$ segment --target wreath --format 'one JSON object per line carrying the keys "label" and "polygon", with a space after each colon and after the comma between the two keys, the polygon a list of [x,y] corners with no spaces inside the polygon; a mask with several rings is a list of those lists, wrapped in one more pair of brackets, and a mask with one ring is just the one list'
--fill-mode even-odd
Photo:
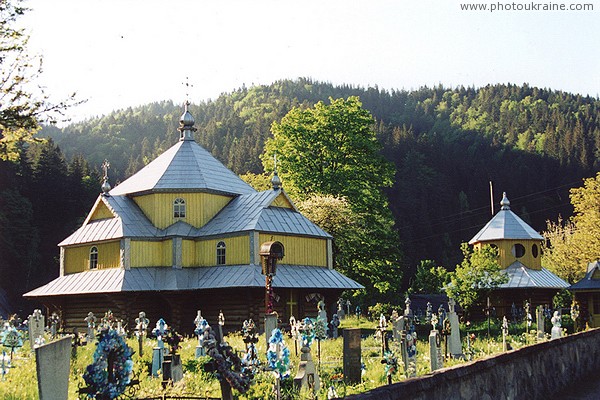
{"label": "wreath", "polygon": [[92,397],[102,399],[113,399],[119,396],[123,393],[130,382],[133,365],[132,357],[133,351],[119,334],[115,330],[109,329],[101,332],[99,341],[93,356],[93,363],[87,366],[86,370],[83,376],[85,382],[88,386],[86,390],[88,397]]}

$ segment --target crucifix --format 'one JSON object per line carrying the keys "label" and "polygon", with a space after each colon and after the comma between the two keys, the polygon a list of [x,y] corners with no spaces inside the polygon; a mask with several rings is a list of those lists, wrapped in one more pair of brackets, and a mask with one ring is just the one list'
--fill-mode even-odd
{"label": "crucifix", "polygon": [[181,83],[186,86],[186,104],[190,103],[189,102],[189,89],[195,86],[189,83],[189,77],[186,77],[185,79],[185,83]]}
{"label": "crucifix", "polygon": [[292,316],[293,316],[294,312],[294,307],[297,306],[297,302],[294,299],[293,292],[294,291],[290,290],[290,296],[289,301],[285,304],[289,306],[289,315]]}

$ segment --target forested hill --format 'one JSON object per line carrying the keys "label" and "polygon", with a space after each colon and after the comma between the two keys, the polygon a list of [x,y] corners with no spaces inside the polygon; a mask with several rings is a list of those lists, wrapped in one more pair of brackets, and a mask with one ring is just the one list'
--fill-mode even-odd
{"label": "forested hill", "polygon": [[[489,180],[494,182],[495,204],[499,202],[502,191],[506,191],[515,211],[538,230],[545,229],[545,220],[569,215],[568,188],[581,185],[581,178],[589,176],[600,169],[600,99],[527,86],[496,85],[479,88],[423,88],[412,91],[397,91],[334,85],[301,79],[280,81],[270,85],[239,89],[211,101],[191,105],[190,109],[196,120],[196,140],[236,173],[263,172],[259,157],[273,121],[278,120],[294,106],[335,98],[357,95],[376,120],[376,130],[385,147],[385,156],[397,166],[396,184],[388,193],[406,257],[406,267],[414,268],[418,260],[428,258],[452,267],[459,261],[461,242],[468,240],[490,219]],[[106,116],[71,125],[64,128],[46,127],[41,133],[54,139],[68,158],[80,153],[92,165],[99,165],[106,157],[111,163],[111,182],[128,177],[178,140],[177,125],[183,108],[170,102],[163,102],[114,112]]]}

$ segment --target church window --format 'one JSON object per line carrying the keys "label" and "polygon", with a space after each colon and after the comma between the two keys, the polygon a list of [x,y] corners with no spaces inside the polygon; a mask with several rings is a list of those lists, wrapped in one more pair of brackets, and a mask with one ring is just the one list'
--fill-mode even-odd
{"label": "church window", "polygon": [[93,246],[90,250],[89,259],[89,269],[97,269],[98,265],[98,251],[97,247]]}
{"label": "church window", "polygon": [[539,250],[537,244],[533,244],[532,247],[532,256],[535,258],[537,258],[539,254]]}
{"label": "church window", "polygon": [[217,245],[216,249],[217,253],[217,265],[225,265],[226,263],[226,246],[224,242],[220,241]]}
{"label": "church window", "polygon": [[525,254],[525,248],[522,244],[518,243],[512,246],[512,253],[516,258],[520,258],[524,256]]}
{"label": "church window", "polygon": [[181,198],[178,198],[174,200],[173,207],[173,212],[174,218],[180,219],[186,217],[186,207],[185,200]]}

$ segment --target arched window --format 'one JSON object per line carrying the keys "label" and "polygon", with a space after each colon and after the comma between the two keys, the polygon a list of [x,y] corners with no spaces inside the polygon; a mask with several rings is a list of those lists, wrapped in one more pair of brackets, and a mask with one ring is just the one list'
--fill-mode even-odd
{"label": "arched window", "polygon": [[180,219],[186,217],[186,207],[185,200],[181,198],[176,198],[173,203],[173,214],[174,218]]}
{"label": "arched window", "polygon": [[225,265],[226,263],[226,246],[224,242],[220,241],[217,245],[216,249],[217,257],[217,265]]}
{"label": "arched window", "polygon": [[95,269],[97,269],[98,265],[98,251],[97,247],[93,246],[90,250],[89,259],[89,268],[90,270]]}

